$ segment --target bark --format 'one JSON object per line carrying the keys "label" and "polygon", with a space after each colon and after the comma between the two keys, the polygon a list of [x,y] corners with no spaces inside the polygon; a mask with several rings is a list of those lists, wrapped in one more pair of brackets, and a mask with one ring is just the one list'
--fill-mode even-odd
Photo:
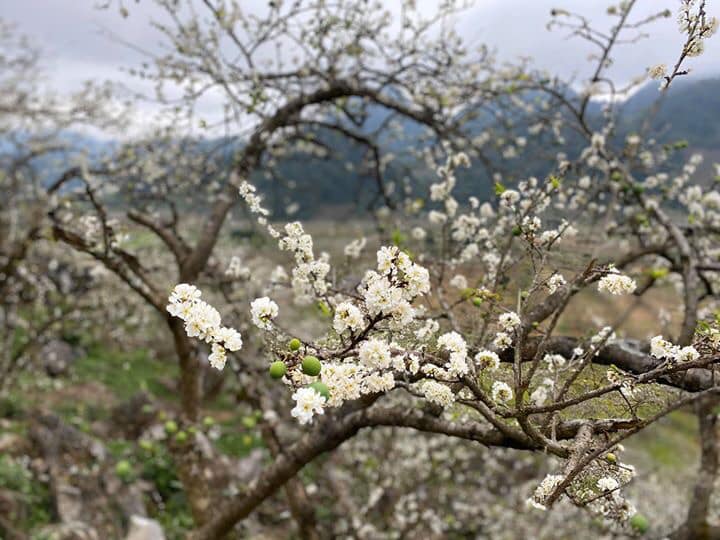
{"label": "bark", "polygon": [[[418,410],[408,409],[373,408],[325,418],[313,429],[280,455],[251,482],[247,491],[221,508],[206,525],[189,534],[189,540],[213,540],[219,538],[231,531],[235,524],[243,520],[266,499],[282,487],[306,465],[322,454],[335,449],[364,427],[395,426],[415,429],[420,431],[444,434],[478,442],[485,445],[498,446],[521,449],[541,449],[530,442],[512,440],[499,431],[477,423],[458,423],[427,415]],[[558,437],[574,438],[581,426],[579,422],[558,426]],[[613,421],[600,421],[601,425],[608,427]]]}
{"label": "bark", "polygon": [[180,319],[173,317],[168,314],[166,320],[172,334],[174,345],[180,368],[180,376],[179,387],[182,410],[185,419],[190,422],[196,422],[199,417],[199,413],[202,396],[201,367],[199,359],[184,329],[183,323]]}
{"label": "bark", "polygon": [[[317,531],[317,524],[314,510],[303,484],[299,478],[294,477],[289,480],[284,488],[290,509],[292,515],[298,526],[299,533],[301,540],[319,540],[320,537]],[[283,452],[280,442],[272,426],[266,423],[262,427],[263,438],[267,445],[274,459],[277,459]]]}
{"label": "bark", "polygon": [[214,540],[222,537],[233,529],[235,524],[247,517],[257,506],[283,486],[292,478],[308,463],[323,453],[332,450],[356,433],[360,427],[359,423],[351,416],[331,424],[324,422],[323,426],[327,431],[323,437],[317,428],[293,445],[289,451],[278,456],[271,466],[266,467],[251,484],[247,492],[224,507],[206,525],[190,534],[189,538],[193,540]]}
{"label": "bark", "polygon": [[692,495],[685,524],[673,535],[674,540],[707,540],[713,538],[718,538],[719,529],[708,524],[708,516],[712,494],[717,476],[720,461],[718,451],[717,416],[715,410],[720,402],[717,398],[711,398],[698,403],[696,412],[699,424],[701,448],[701,455],[698,475]]}
{"label": "bark", "polygon": [[193,520],[196,526],[202,526],[210,519],[213,506],[212,492],[209,485],[206,470],[210,460],[200,452],[195,443],[185,444],[178,448],[173,449],[172,453],[174,463],[192,514]]}
{"label": "bark", "polygon": [[[635,340],[623,340],[610,343],[603,347],[592,360],[594,364],[607,365],[614,365],[623,370],[636,375],[641,375],[649,372],[661,365],[663,361],[651,356],[642,342]],[[659,378],[656,382],[690,392],[697,392],[709,389],[715,386],[713,379],[712,372],[704,367],[692,367],[687,369],[678,369],[677,373],[672,373]],[[545,343],[545,352],[550,353],[560,354],[568,358],[572,357],[572,352],[575,347],[583,345],[583,341],[575,337],[557,336],[548,339]],[[525,341],[522,353],[523,361],[530,361],[534,358],[540,338],[533,337]],[[514,348],[502,352],[500,356],[503,362],[513,362]],[[708,365],[717,362],[720,358],[713,358],[708,361]]]}
{"label": "bark", "polygon": [[[185,444],[173,449],[173,458],[196,526],[201,526],[208,521],[213,504],[212,493],[208,480],[207,469],[210,465],[210,458],[203,453],[195,444]],[[199,420],[202,396],[201,366],[198,356],[185,332],[182,321],[168,315],[166,319],[174,340],[175,351],[180,365],[180,373],[179,390],[183,419],[183,423],[193,424]]]}

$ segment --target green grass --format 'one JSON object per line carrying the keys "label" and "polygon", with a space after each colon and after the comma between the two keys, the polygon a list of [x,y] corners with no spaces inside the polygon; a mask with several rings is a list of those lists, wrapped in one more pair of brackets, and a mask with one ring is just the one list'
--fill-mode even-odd
{"label": "green grass", "polygon": [[76,362],[73,368],[79,380],[99,382],[107,387],[120,399],[126,399],[134,395],[139,391],[146,391],[160,398],[169,399],[174,394],[161,383],[161,379],[176,380],[178,373],[177,366],[173,363],[160,361],[151,357],[147,350],[141,349],[126,351],[107,349],[96,345],[88,348],[87,355]]}
{"label": "green grass", "polygon": [[699,452],[697,436],[697,422],[695,416],[689,411],[676,411],[647,429],[640,432],[631,439],[628,445],[636,452],[646,455],[649,460],[649,464],[678,471],[689,468],[695,468]]}
{"label": "green grass", "polygon": [[126,241],[124,243],[122,247],[132,252],[146,248],[154,247],[159,245],[159,238],[153,233],[144,229],[138,229],[132,231]]}

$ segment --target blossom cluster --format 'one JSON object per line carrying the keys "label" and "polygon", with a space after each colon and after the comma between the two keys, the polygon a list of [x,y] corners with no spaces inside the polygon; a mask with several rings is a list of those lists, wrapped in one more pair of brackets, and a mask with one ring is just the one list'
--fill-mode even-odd
{"label": "blossom cluster", "polygon": [[556,489],[563,481],[564,477],[562,475],[552,474],[548,474],[541,482],[535,490],[531,498],[527,500],[528,505],[541,510],[545,510],[547,509],[545,505],[546,500]]}
{"label": "blossom cluster", "polygon": [[314,414],[324,414],[324,408],[325,398],[313,388],[307,387],[299,388],[293,393],[292,398],[296,402],[296,406],[291,411],[291,415],[299,420],[299,424],[306,424],[311,422]]}
{"label": "blossom cluster", "polygon": [[314,257],[312,236],[306,233],[301,223],[294,222],[285,225],[284,230],[285,234],[279,239],[279,246],[281,250],[288,251],[293,254],[296,264],[292,271],[292,286],[296,301],[301,304],[307,304],[316,298],[324,296],[327,292],[329,287],[327,276],[330,271],[329,256],[323,253],[319,259]]}
{"label": "blossom cluster", "polygon": [[502,313],[498,319],[499,331],[497,332],[493,341],[493,346],[500,351],[507,349],[512,345],[513,340],[512,336],[517,326],[520,326],[521,321],[518,315],[513,312]]}
{"label": "blossom cluster", "polygon": [[234,279],[241,280],[246,280],[250,278],[250,269],[242,264],[240,257],[236,256],[232,256],[228,265],[225,271],[225,275]]}
{"label": "blossom cluster", "polygon": [[719,23],[717,18],[708,16],[702,8],[697,8],[697,0],[682,0],[678,16],[678,24],[680,32],[688,35],[688,41],[683,52],[688,56],[699,56],[705,51],[704,40],[714,35],[718,28]]}
{"label": "blossom cluster", "polygon": [[211,353],[208,360],[215,369],[222,370],[226,362],[226,350],[237,351],[241,349],[243,344],[240,333],[231,328],[222,326],[220,313],[213,307],[201,299],[201,292],[197,287],[187,284],[178,284],[171,293],[167,310],[172,316],[177,317],[184,321],[184,327],[188,336],[200,339],[211,344]]}
{"label": "blossom cluster", "polygon": [[447,385],[431,380],[426,380],[421,384],[420,389],[425,398],[429,401],[443,407],[447,407],[453,403],[455,398],[453,392]]}
{"label": "blossom cluster", "polygon": [[650,342],[650,348],[651,355],[659,359],[663,359],[680,362],[688,362],[697,360],[700,356],[699,352],[692,346],[679,347],[664,339],[660,334],[652,338]]}
{"label": "blossom cluster", "polygon": [[430,291],[429,273],[427,269],[413,262],[408,255],[395,246],[381,247],[377,254],[377,271],[368,271],[365,275],[360,286],[359,291],[363,298],[365,307],[370,317],[390,318],[396,327],[401,327],[410,323],[415,317],[416,312],[410,303],[417,297]]}
{"label": "blossom cluster", "polygon": [[599,281],[598,286],[599,291],[607,292],[614,295],[626,295],[631,294],[636,290],[637,286],[636,282],[631,278],[620,273],[615,269],[611,267],[608,274],[604,275]]}

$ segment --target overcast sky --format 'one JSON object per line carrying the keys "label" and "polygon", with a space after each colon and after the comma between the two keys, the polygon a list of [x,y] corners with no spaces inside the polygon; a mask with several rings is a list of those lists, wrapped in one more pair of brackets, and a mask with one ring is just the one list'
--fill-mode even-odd
{"label": "overcast sky", "polygon": [[[107,32],[112,32],[127,42],[152,51],[158,51],[159,35],[149,22],[157,12],[150,0],[125,0],[131,15],[124,20],[115,9],[104,11],[94,9],[99,0],[0,0],[0,17],[15,23],[44,50],[49,82],[65,91],[75,88],[84,80],[121,80],[131,88],[140,88],[139,83],[120,70],[138,65],[142,58],[138,52],[111,39]],[[545,29],[551,7],[581,12],[607,29],[613,20],[604,13],[610,0],[475,0],[475,6],[458,18],[456,27],[469,44],[484,43],[497,50],[500,57],[511,60],[521,56],[530,56],[536,65],[564,77],[588,75],[587,56],[592,50],[576,38],[568,40],[566,34],[558,30],[550,32]],[[678,32],[675,16],[680,0],[639,0],[632,19],[637,19],[667,7],[673,11],[673,18],[659,20],[650,27],[650,37],[616,55],[611,73],[617,80],[626,81],[643,72],[646,67],[659,63],[674,64],[682,44],[682,37]],[[707,41],[705,55],[687,61],[696,77],[720,75],[720,34]],[[710,15],[720,16],[720,0],[708,0]],[[419,0],[420,9],[431,11],[439,0]],[[243,0],[243,5],[265,4],[268,0]],[[397,6],[400,0],[386,0],[387,5]]]}

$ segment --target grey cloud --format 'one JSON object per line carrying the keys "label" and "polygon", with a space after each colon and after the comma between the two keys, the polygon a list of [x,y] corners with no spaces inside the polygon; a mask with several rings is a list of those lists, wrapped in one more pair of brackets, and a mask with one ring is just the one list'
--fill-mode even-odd
{"label": "grey cloud", "polygon": [[[483,42],[496,48],[500,57],[511,60],[521,56],[532,57],[536,65],[562,77],[587,76],[589,72],[588,56],[598,50],[576,37],[567,39],[568,32],[557,29],[550,31],[545,29],[552,8],[561,8],[587,16],[598,28],[609,30],[617,19],[606,14],[609,0],[480,0],[460,22],[460,33],[470,42]],[[613,55],[614,63],[610,70],[611,77],[624,83],[644,73],[645,68],[661,63],[671,64],[677,59],[684,41],[678,30],[675,15],[679,2],[675,0],[638,0],[630,21],[637,21],[668,7],[673,13],[672,17],[658,20],[643,29],[650,35],[631,45],[620,46]],[[720,35],[706,41],[706,51],[701,57],[689,59],[687,64],[699,76],[714,76],[720,74]],[[711,14],[720,17],[719,5],[708,1]]]}
{"label": "grey cloud", "polygon": [[[161,37],[149,22],[158,15],[158,9],[149,1],[127,2],[131,16],[122,19],[115,9],[102,11],[94,8],[97,0],[5,0],[0,10],[0,16],[14,22],[40,46],[47,55],[46,63],[52,83],[63,90],[73,89],[84,79],[121,79],[131,87],[143,87],[122,73],[119,68],[136,66],[144,59],[139,52],[110,38],[110,33],[137,47],[155,52],[160,50]],[[496,50],[500,58],[510,60],[523,56],[533,57],[535,65],[566,78],[587,76],[590,67],[586,59],[593,49],[576,38],[568,40],[562,31],[549,32],[545,28],[552,6],[581,12],[608,29],[613,20],[604,13],[609,0],[477,0],[476,5],[457,19],[457,28],[467,42],[474,45],[484,43]],[[659,63],[671,63],[677,58],[682,42],[674,17],[653,23],[650,37],[618,51],[610,74],[622,82],[644,72],[645,67]],[[688,62],[698,76],[720,75],[720,35],[708,40],[705,54]],[[679,2],[675,0],[639,0],[634,17],[639,18],[666,7],[675,11]],[[420,9],[431,11],[438,0],[419,0]],[[717,5],[709,1],[712,14],[720,16]],[[263,5],[262,0],[253,0],[245,4]]]}

